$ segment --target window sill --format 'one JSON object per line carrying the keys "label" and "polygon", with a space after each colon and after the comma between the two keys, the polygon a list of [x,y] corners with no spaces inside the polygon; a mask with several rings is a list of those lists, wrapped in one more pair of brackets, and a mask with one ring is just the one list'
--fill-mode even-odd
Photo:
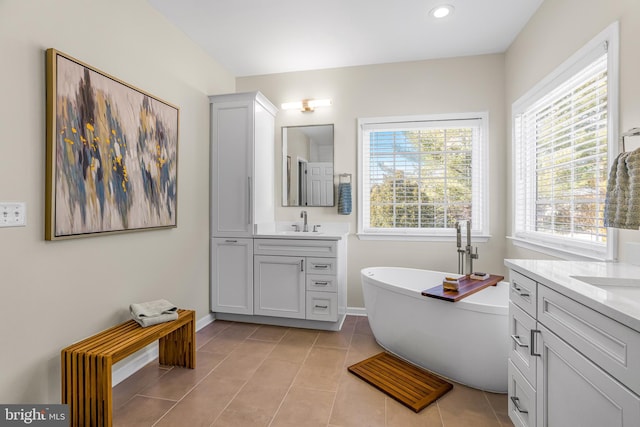
{"label": "window sill", "polygon": [[592,250],[587,249],[581,250],[568,247],[564,248],[557,247],[550,243],[535,241],[529,239],[525,239],[521,237],[507,236],[507,239],[511,240],[515,246],[538,252],[565,260],[576,261],[608,261],[606,255]]}
{"label": "window sill", "polygon": [[[456,242],[456,234],[446,235],[420,235],[398,234],[368,233],[357,233],[358,240],[375,240],[398,241],[414,241],[437,242]],[[473,243],[487,243],[491,237],[490,235],[472,235],[471,239]],[[465,238],[463,235],[463,241]]]}

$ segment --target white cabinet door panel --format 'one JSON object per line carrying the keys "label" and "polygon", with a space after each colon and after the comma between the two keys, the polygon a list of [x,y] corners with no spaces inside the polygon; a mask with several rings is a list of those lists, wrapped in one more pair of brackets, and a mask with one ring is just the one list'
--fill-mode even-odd
{"label": "white cabinet door panel", "polygon": [[244,314],[253,314],[253,239],[237,239],[215,238],[212,242],[211,251],[212,255],[211,270],[211,308],[213,312]]}
{"label": "white cabinet door panel", "polygon": [[590,361],[539,323],[540,335],[536,351],[541,354],[537,369],[537,420],[538,426],[552,427],[557,426],[604,427],[631,427],[640,425],[640,398]]}
{"label": "white cabinet door panel", "polygon": [[304,265],[305,257],[255,255],[254,260],[254,311],[255,315],[261,315],[304,319],[306,314],[305,309],[305,295],[306,291]]}

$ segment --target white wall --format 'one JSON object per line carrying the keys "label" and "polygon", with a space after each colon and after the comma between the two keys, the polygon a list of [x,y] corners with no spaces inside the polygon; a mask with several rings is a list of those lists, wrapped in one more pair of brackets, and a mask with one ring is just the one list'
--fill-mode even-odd
{"label": "white wall", "polygon": [[[506,86],[507,140],[507,168],[511,169],[511,105],[533,86],[613,22],[619,19],[620,25],[620,132],[640,126],[640,56],[638,52],[638,42],[640,38],[640,3],[636,0],[546,0],[541,6],[505,54]],[[621,230],[619,234],[619,260],[629,261],[625,248],[625,242],[640,242],[640,231]],[[514,246],[509,240],[505,257],[510,258],[548,258],[537,252],[527,250]],[[509,184],[507,196],[508,230],[507,235],[511,234],[511,212],[512,188]],[[640,147],[640,138],[631,138],[627,149]]]}
{"label": "white wall", "polygon": [[[27,227],[0,229],[0,303],[2,314],[0,324],[0,403],[55,403],[60,401],[60,350],[71,343],[129,318],[128,304],[162,297],[180,306],[196,309],[198,319],[208,314],[209,106],[207,95],[235,91],[234,77],[197,47],[143,0],[1,0],[0,5],[0,50],[2,57],[0,88],[0,201],[24,201],[27,205]],[[44,242],[45,128],[45,50],[51,46],[180,107],[178,186],[178,227],[174,229],[51,242]]]}
{"label": "white wall", "polygon": [[[387,265],[434,269],[454,272],[458,269],[455,242],[415,242],[361,241],[355,236],[356,224],[356,198],[357,118],[366,117],[489,111],[490,207],[490,224],[492,237],[488,243],[478,244],[480,259],[474,264],[478,269],[495,273],[504,273],[503,259],[505,240],[505,180],[507,176],[505,164],[504,55],[486,55],[473,57],[344,68],[238,78],[236,84],[238,92],[260,90],[275,104],[307,98],[332,98],[333,106],[306,113],[291,110],[279,112],[276,119],[276,171],[281,171],[281,149],[280,126],[335,123],[335,173],[352,173],[354,178],[354,212],[349,216],[337,215],[337,208],[307,208],[310,223],[349,221],[351,232],[348,242],[348,306],[353,307],[364,307],[359,272],[365,266]],[[277,188],[276,220],[298,220],[300,208],[280,207],[281,189]]]}

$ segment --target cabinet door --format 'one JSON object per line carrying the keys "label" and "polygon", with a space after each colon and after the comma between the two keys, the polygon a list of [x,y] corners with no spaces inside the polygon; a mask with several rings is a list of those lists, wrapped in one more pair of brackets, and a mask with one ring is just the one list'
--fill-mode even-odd
{"label": "cabinet door", "polygon": [[243,314],[253,314],[253,239],[234,239],[216,238],[212,240],[211,285],[211,309],[215,312]]}
{"label": "cabinet door", "polygon": [[305,257],[255,255],[254,260],[254,311],[255,315],[261,315],[305,319]]}
{"label": "cabinet door", "polygon": [[215,237],[249,237],[253,235],[252,200],[253,184],[252,180],[253,162],[253,112],[252,103],[248,101],[213,103],[211,109],[212,119],[212,145],[211,149],[212,181],[211,185],[212,191],[211,231]]}
{"label": "cabinet door", "polygon": [[640,398],[590,361],[543,326],[538,323],[540,332],[535,350],[541,355],[538,359],[537,376],[537,426],[550,426],[610,427],[623,426],[628,427],[640,425]]}

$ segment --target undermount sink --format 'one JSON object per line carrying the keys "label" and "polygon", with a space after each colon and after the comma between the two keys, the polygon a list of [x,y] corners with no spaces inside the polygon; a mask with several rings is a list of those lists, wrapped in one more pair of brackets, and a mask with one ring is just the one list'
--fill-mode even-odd
{"label": "undermount sink", "polygon": [[615,277],[593,276],[570,276],[573,278],[588,284],[592,285],[619,295],[637,300],[640,298],[640,278],[623,278]]}

